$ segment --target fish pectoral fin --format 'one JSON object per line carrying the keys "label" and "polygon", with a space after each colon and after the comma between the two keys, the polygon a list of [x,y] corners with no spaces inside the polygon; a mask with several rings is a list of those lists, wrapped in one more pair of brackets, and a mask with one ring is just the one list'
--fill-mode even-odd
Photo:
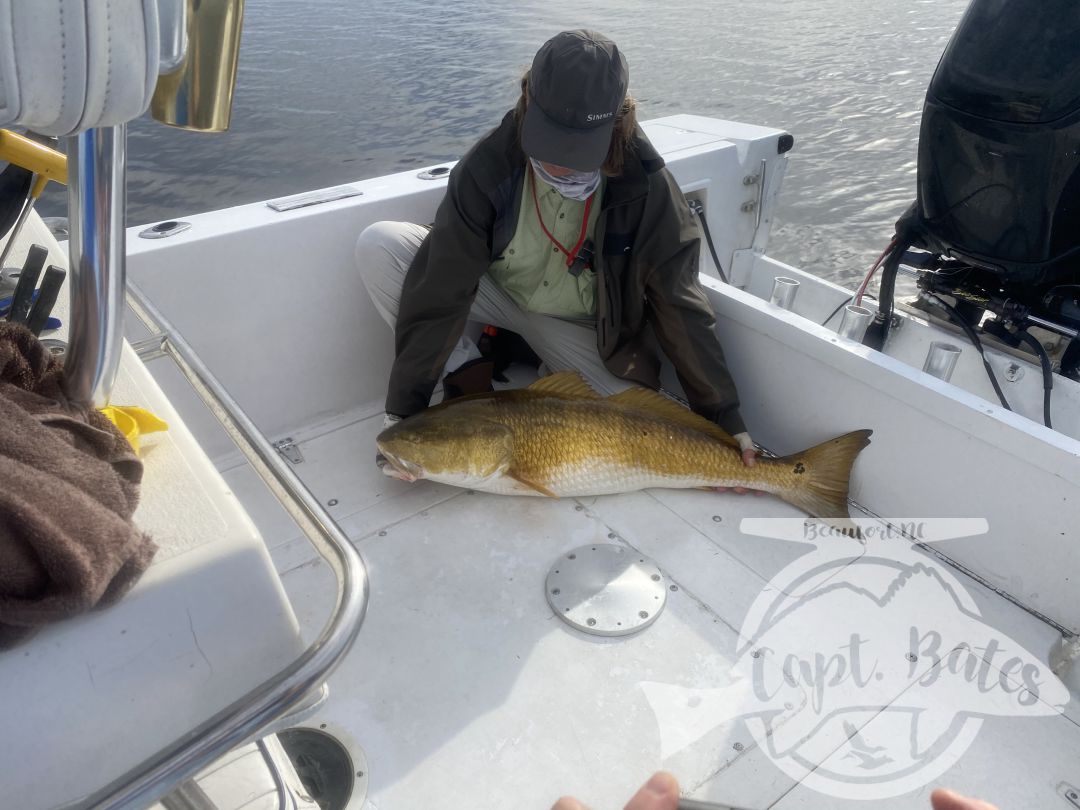
{"label": "fish pectoral fin", "polygon": [[519,472],[515,471],[507,471],[506,475],[527,487],[539,493],[548,497],[555,498],[559,497],[558,495],[543,485],[526,477]]}
{"label": "fish pectoral fin", "polygon": [[695,413],[680,403],[656,391],[640,388],[631,388],[611,396],[606,400],[629,407],[649,412],[705,434],[736,449],[740,449],[739,442],[716,424]]}
{"label": "fish pectoral fin", "polygon": [[528,390],[536,392],[581,398],[600,399],[600,395],[591,387],[580,373],[575,371],[564,371],[555,373],[540,379],[528,386]]}

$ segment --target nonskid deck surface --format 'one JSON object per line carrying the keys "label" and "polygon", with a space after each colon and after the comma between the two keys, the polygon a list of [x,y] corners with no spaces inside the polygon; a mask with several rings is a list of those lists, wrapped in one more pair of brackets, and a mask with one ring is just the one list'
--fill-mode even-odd
{"label": "nonskid deck surface", "polygon": [[[818,775],[868,773],[869,784],[848,788],[848,795],[870,797],[883,772],[901,770],[898,740],[911,738],[941,774],[924,786],[918,776],[874,807],[924,808],[931,788],[942,784],[990,798],[1006,809],[1059,806],[1061,783],[1080,785],[1080,708],[1073,701],[1062,716],[1048,705],[1062,696],[1048,689],[1024,717],[1004,689],[983,691],[945,672],[947,650],[966,642],[981,652],[984,683],[1021,684],[1020,670],[1000,675],[1017,644],[1043,660],[1058,635],[1052,628],[964,576],[942,566],[894,538],[891,557],[922,572],[897,578],[895,567],[868,564],[866,555],[883,547],[851,542],[842,550],[743,534],[743,518],[802,518],[795,509],[773,498],[668,490],[566,500],[488,495],[425,482],[407,484],[384,477],[373,465],[374,438],[381,428],[381,410],[374,404],[300,444],[306,461],[296,469],[360,549],[370,571],[372,592],[369,613],[355,647],[331,680],[331,698],[316,720],[365,748],[370,772],[369,807],[385,810],[446,807],[547,808],[559,794],[573,793],[600,810],[617,805],[658,767],[674,771],[687,794],[753,808],[866,807],[865,800],[838,797],[836,782],[802,780],[816,766]],[[605,639],[579,633],[554,616],[544,597],[544,578],[555,560],[573,548],[615,542],[655,559],[669,582],[667,606],[652,627],[629,637]],[[329,570],[245,466],[224,471],[262,530],[307,638],[316,635],[332,605],[333,583]],[[910,661],[909,624],[941,635],[936,657],[928,635],[915,661]],[[755,617],[769,606],[781,619],[767,637]],[[775,710],[770,736],[752,715]],[[901,595],[883,607],[871,599],[898,587]],[[775,693],[767,706],[755,695],[754,684]],[[820,654],[834,667],[813,675]],[[963,603],[981,618],[975,623],[954,605]],[[823,564],[815,574],[805,562],[816,553]],[[854,658],[864,668],[857,679],[849,674]],[[953,596],[949,575],[957,577],[962,593]],[[966,722],[960,707],[986,719]],[[833,679],[842,658],[849,676]],[[918,678],[936,688],[912,687]]]}

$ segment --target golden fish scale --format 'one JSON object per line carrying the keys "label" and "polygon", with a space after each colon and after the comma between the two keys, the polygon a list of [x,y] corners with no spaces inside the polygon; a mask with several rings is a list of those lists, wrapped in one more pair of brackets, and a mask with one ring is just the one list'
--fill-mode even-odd
{"label": "golden fish scale", "polygon": [[477,402],[486,417],[506,425],[513,431],[513,458],[510,471],[525,479],[547,486],[558,494],[566,495],[565,486],[599,473],[610,475],[612,470],[626,470],[625,477],[664,480],[697,481],[704,485],[742,485],[774,492],[797,488],[801,483],[789,464],[761,458],[753,468],[745,467],[737,450],[707,435],[649,412],[601,399],[571,399],[521,391],[521,395]]}

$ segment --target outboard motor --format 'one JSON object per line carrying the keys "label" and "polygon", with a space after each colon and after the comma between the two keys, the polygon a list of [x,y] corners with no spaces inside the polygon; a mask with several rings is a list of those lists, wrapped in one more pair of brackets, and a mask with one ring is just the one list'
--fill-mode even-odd
{"label": "outboard motor", "polygon": [[[892,288],[900,262],[920,268],[919,285],[926,292],[950,296],[969,326],[977,326],[987,309],[999,317],[987,330],[1016,346],[1023,337],[1016,334],[1035,324],[1070,338],[1080,329],[1080,3],[1074,0],[973,0],[948,44],[927,92],[920,133],[916,203],[897,224],[897,240],[884,265],[878,337],[882,343],[892,311]],[[924,254],[904,253],[912,246]]]}

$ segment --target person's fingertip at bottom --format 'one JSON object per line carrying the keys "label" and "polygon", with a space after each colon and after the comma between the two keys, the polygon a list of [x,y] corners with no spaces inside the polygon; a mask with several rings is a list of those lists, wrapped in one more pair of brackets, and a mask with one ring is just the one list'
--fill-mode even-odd
{"label": "person's fingertip at bottom", "polygon": [[950,790],[940,788],[933,791],[931,797],[932,810],[998,810],[995,806],[987,802],[962,796]]}
{"label": "person's fingertip at bottom", "polygon": [[679,798],[679,789],[677,781],[670,773],[662,772],[657,772],[650,779],[626,805],[625,810],[677,810]]}
{"label": "person's fingertip at bottom", "polygon": [[553,806],[551,810],[588,810],[581,802],[571,797],[561,797]]}

